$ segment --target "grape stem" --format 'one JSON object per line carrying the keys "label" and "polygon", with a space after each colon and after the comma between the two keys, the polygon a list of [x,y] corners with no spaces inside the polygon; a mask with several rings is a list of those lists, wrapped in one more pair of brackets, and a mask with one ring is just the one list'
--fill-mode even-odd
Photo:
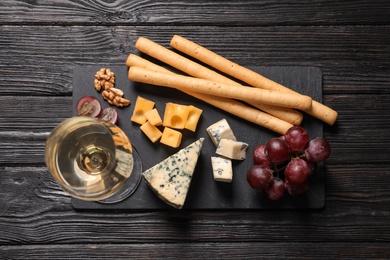
{"label": "grape stem", "polygon": [[273,168],[274,173],[276,173],[276,176],[274,177],[280,177],[279,173],[284,171],[285,167],[286,169],[287,164],[283,164],[285,165],[281,165],[280,169],[278,166],[279,165],[275,165],[271,168]]}

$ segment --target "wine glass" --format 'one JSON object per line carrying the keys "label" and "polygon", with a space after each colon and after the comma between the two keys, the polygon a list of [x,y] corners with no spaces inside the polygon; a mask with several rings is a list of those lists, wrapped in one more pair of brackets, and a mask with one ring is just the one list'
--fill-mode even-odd
{"label": "wine glass", "polygon": [[82,116],[77,116],[65,120],[53,129],[46,141],[45,154],[45,163],[50,173],[67,193],[76,198],[89,201],[98,201],[102,203],[114,203],[122,201],[132,194],[138,186],[141,176],[142,167],[141,160],[137,152],[124,132],[118,126],[106,121],[99,120],[94,118]]}

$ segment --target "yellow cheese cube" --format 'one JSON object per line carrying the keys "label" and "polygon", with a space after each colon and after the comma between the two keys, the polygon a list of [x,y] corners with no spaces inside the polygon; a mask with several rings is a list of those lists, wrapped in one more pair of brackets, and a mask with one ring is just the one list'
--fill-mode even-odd
{"label": "yellow cheese cube", "polygon": [[142,124],[140,128],[145,135],[154,143],[161,138],[162,134],[160,130],[155,126],[153,125],[148,121],[143,124]]}
{"label": "yellow cheese cube", "polygon": [[166,104],[166,109],[165,107],[163,126],[178,129],[184,129],[189,113],[189,107],[185,105],[182,105],[169,102],[169,103]]}
{"label": "yellow cheese cube", "polygon": [[153,109],[154,108],[155,102],[152,101],[139,96],[138,96],[136,100],[136,101],[132,117],[131,116],[131,121],[137,123],[141,125],[145,123],[147,120],[144,114],[148,111]]}
{"label": "yellow cheese cube", "polygon": [[172,147],[175,148],[179,147],[182,139],[182,133],[173,129],[166,127],[165,126],[160,142],[164,144]]}
{"label": "yellow cheese cube", "polygon": [[198,122],[202,113],[202,110],[194,106],[190,105],[189,107],[188,105],[189,110],[189,114],[185,125],[185,128],[194,132],[195,132]]}
{"label": "yellow cheese cube", "polygon": [[162,125],[162,120],[156,108],[153,109],[148,111],[144,113],[145,116],[147,120],[150,124],[154,126],[158,126]]}

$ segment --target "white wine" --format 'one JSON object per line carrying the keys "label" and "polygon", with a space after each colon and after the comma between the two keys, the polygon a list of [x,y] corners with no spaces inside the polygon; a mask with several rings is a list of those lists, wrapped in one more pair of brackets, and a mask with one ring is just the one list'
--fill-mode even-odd
{"label": "white wine", "polygon": [[64,121],[53,130],[46,142],[45,159],[46,165],[50,172],[66,192],[79,199],[96,201],[106,199],[119,190],[125,183],[131,175],[134,165],[134,161],[132,145],[124,132],[118,127],[110,123],[87,117],[74,117]]}

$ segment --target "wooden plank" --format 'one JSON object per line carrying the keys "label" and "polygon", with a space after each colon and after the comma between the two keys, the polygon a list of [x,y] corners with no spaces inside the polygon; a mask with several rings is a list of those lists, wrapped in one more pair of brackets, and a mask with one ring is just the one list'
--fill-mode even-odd
{"label": "wooden plank", "polygon": [[180,34],[240,64],[247,66],[312,66],[320,68],[323,74],[323,89],[325,94],[389,93],[390,75],[389,70],[390,58],[388,54],[390,43],[390,26],[360,27],[341,26],[337,27],[217,27],[131,27],[125,26],[111,27],[93,26],[89,27],[27,26],[2,26],[0,46],[0,72],[2,76],[0,87],[2,95],[71,95],[72,89],[73,69],[76,64],[124,64],[129,53],[138,53],[134,45],[139,36],[145,36],[167,47],[173,34]]}
{"label": "wooden plank", "polygon": [[330,164],[334,163],[342,165],[347,165],[352,162],[359,163],[389,163],[390,154],[389,143],[388,132],[390,128],[390,95],[350,95],[330,95],[324,98],[324,102],[332,107],[339,112],[339,118],[334,126],[325,126],[324,132],[327,138],[332,145],[332,154],[326,163]]}
{"label": "wooden plank", "polygon": [[[0,1],[0,71],[2,75],[0,105],[2,113],[0,120],[0,254],[4,258],[50,259],[55,253],[64,258],[103,257],[127,258],[131,255],[148,258],[162,255],[193,258],[219,256],[232,258],[296,256],[306,252],[308,258],[354,258],[387,258],[389,254],[389,194],[388,189],[389,163],[388,140],[390,99],[389,90],[390,74],[388,1],[362,1],[358,3],[327,1],[291,6],[279,1],[257,2],[228,2],[223,7],[213,2],[171,3],[139,2],[134,6],[124,1],[113,4],[100,2],[92,4],[86,1],[19,1]],[[326,165],[326,207],[318,211],[285,211],[281,212],[261,211],[160,211],[112,212],[108,213],[75,211],[71,206],[70,198],[60,189],[43,166],[44,138],[56,123],[71,115],[71,97],[74,64],[115,63],[122,64],[129,53],[135,51],[134,42],[140,36],[146,36],[165,45],[174,33],[186,36],[241,64],[273,66],[313,66],[321,68],[324,76],[324,102],[340,112],[340,118],[334,127],[325,127],[325,136],[332,142],[333,152]],[[240,26],[225,26],[234,22]]]}
{"label": "wooden plank", "polygon": [[[324,103],[337,110],[340,114],[335,126],[325,126],[324,135],[332,144],[332,155],[325,164],[334,164],[347,165],[359,163],[387,163],[389,159],[389,145],[388,130],[390,126],[390,95],[333,95],[324,97]],[[2,114],[0,122],[0,164],[16,164],[21,163],[36,164],[42,164],[45,139],[54,126],[66,118],[72,116],[72,97],[56,97],[0,96],[0,110]]]}
{"label": "wooden plank", "polygon": [[326,204],[324,209],[307,211],[287,210],[280,211],[254,210],[195,211],[179,210],[147,211],[114,211],[110,212],[88,211],[75,211],[71,205],[71,199],[59,187],[44,167],[0,167],[0,234],[0,245],[26,244],[64,244],[113,243],[149,243],[153,242],[174,243],[206,241],[210,243],[261,242],[267,241],[278,242],[347,242],[363,242],[370,243],[388,240],[390,236],[388,183],[389,169],[387,164],[378,165],[372,164],[352,167],[338,166],[328,166],[326,178]]}
{"label": "wooden plank", "polygon": [[389,2],[384,0],[366,1],[336,1],[332,0],[312,1],[293,3],[286,1],[269,0],[265,1],[224,1],[222,5],[217,1],[194,1],[190,3],[186,1],[179,1],[159,2],[147,0],[132,2],[127,1],[111,2],[54,0],[41,2],[34,1],[23,2],[12,0],[3,0],[0,4],[0,23],[12,24],[28,24],[33,23],[42,24],[46,23],[57,24],[125,24],[171,24],[180,25],[191,24],[224,25],[228,24],[257,26],[272,25],[329,25],[352,24],[356,25],[367,24],[385,24],[389,22]]}
{"label": "wooden plank", "polygon": [[235,242],[229,243],[211,243],[202,241],[198,243],[143,243],[121,244],[101,244],[91,243],[87,244],[47,245],[0,246],[0,254],[6,259],[28,259],[32,260],[51,259],[82,259],[86,258],[111,259],[115,256],[115,259],[184,259],[261,259],[265,258],[270,259],[290,258],[313,259],[385,259],[389,256],[390,250],[387,243],[383,242],[379,242],[374,244],[365,242],[347,243],[342,244],[333,242],[327,243],[321,243],[305,242],[301,243],[279,242],[256,242],[248,241],[244,243]]}

